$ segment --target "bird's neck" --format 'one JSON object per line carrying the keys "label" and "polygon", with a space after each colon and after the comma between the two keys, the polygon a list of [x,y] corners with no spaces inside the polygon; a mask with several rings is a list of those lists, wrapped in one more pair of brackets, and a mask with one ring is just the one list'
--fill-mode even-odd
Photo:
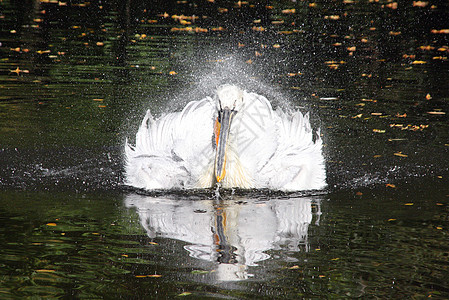
{"label": "bird's neck", "polygon": [[241,163],[238,154],[234,151],[233,147],[228,147],[228,150],[226,154],[226,162],[225,169],[226,173],[224,177],[221,182],[221,186],[224,188],[228,188],[237,187],[247,189],[254,188],[254,184],[252,179],[245,167]]}

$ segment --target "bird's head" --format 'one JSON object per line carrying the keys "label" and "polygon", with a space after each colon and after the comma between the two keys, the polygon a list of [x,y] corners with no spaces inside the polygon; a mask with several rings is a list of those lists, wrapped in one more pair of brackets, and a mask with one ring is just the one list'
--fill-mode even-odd
{"label": "bird's head", "polygon": [[227,108],[231,110],[238,111],[243,105],[243,92],[238,86],[226,84],[219,87],[216,92],[216,99],[217,109],[220,110]]}
{"label": "bird's head", "polygon": [[215,165],[215,177],[217,182],[220,182],[225,177],[226,171],[226,154],[228,143],[228,139],[232,121],[235,115],[243,106],[243,92],[239,87],[232,85],[222,85],[217,90],[215,99],[216,101],[217,113],[217,117],[214,124],[214,136],[216,148]]}

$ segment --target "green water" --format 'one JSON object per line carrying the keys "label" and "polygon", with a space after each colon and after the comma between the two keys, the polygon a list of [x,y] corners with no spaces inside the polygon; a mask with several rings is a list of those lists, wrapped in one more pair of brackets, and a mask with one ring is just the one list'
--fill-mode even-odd
{"label": "green water", "polygon": [[[448,4],[442,1],[419,4],[362,1],[327,2],[297,1],[232,2],[228,1],[133,1],[88,2],[0,1],[0,282],[1,299],[41,298],[292,298],[449,298],[449,61]],[[325,145],[328,190],[289,194],[267,191],[222,191],[218,198],[214,190],[145,193],[123,186],[123,147],[126,137],[131,141],[147,109],[157,115],[182,108],[185,103],[212,94],[217,84],[232,83],[266,96],[276,106],[289,106],[310,112],[314,128],[321,128]]]}

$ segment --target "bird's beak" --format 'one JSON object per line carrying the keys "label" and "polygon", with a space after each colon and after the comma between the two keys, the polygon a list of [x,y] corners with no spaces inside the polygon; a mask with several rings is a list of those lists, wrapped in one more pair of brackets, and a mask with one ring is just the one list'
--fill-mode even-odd
{"label": "bird's beak", "polygon": [[226,157],[226,153],[229,133],[231,125],[232,120],[236,112],[227,108],[227,107],[219,111],[219,116],[216,120],[214,129],[216,146],[215,167],[215,173],[216,181],[219,182],[225,177]]}

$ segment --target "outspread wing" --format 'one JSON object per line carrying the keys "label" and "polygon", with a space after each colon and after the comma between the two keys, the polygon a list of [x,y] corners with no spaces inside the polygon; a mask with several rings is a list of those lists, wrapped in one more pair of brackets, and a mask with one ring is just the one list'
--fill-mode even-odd
{"label": "outspread wing", "polygon": [[239,175],[231,181],[241,187],[266,188],[281,190],[298,190],[323,188],[325,184],[325,178],[324,159],[321,151],[322,143],[318,133],[314,141],[313,133],[309,120],[309,114],[303,115],[298,111],[288,115],[279,109],[274,111],[270,103],[265,97],[252,93],[244,92],[244,106],[239,109],[234,119],[230,134],[230,153],[235,153],[227,164],[227,168],[240,168],[232,173]]}
{"label": "outspread wing", "polygon": [[274,189],[289,190],[321,189],[326,186],[325,179],[325,173],[324,158],[322,154],[322,141],[318,132],[315,137],[309,121],[309,115],[297,111],[291,114],[285,113],[279,109],[275,112],[277,116],[278,139],[279,143],[277,148],[267,164],[261,169],[260,174],[264,177],[267,182],[267,186]]}
{"label": "outspread wing", "polygon": [[[260,188],[259,179],[259,172],[268,162],[278,146],[276,119],[270,103],[265,97],[252,93],[245,92],[243,96],[244,98],[243,105],[236,114],[231,128],[230,137],[230,146],[233,153],[235,153],[239,161],[234,164],[242,166],[243,171],[241,175],[248,179],[250,187],[256,188]],[[232,160],[229,164],[233,164]]]}
{"label": "outspread wing", "polygon": [[202,184],[199,179],[205,181],[210,179],[204,178],[207,169],[211,167],[213,159],[212,137],[214,106],[211,97],[198,101],[192,101],[180,112],[170,113],[156,120],[151,115],[150,111],[148,111],[136,135],[136,145],[132,146],[127,143],[125,148],[126,162],[125,168],[126,172],[127,184],[140,188],[151,189],[158,189],[192,187],[198,187]]}

